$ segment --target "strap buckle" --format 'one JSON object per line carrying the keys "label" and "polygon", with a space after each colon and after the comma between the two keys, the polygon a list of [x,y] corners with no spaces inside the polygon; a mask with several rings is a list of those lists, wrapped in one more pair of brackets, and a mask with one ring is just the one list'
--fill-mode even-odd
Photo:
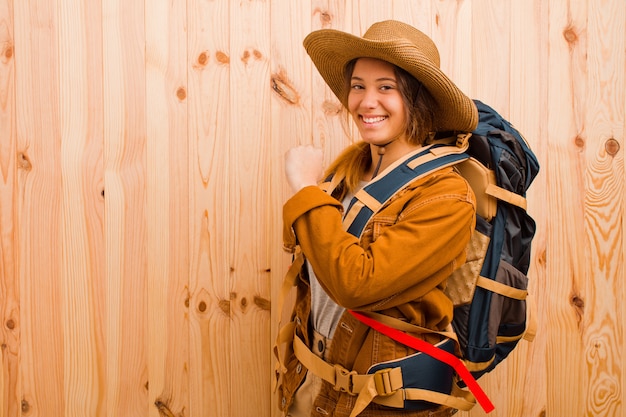
{"label": "strap buckle", "polygon": [[391,373],[394,368],[388,368],[384,369],[381,369],[375,372],[373,376],[374,381],[376,390],[379,396],[386,397],[394,394],[397,390],[393,385],[391,375]]}
{"label": "strap buckle", "polygon": [[336,364],[334,365],[335,371],[335,384],[333,388],[337,391],[344,392],[354,395],[357,394],[353,391],[354,385],[352,378],[354,375],[358,375],[356,371],[349,371],[340,365]]}
{"label": "strap buckle", "polygon": [[463,133],[457,134],[456,145],[457,147],[462,148],[467,148],[469,145],[469,140],[472,135],[473,134],[469,132],[467,133]]}

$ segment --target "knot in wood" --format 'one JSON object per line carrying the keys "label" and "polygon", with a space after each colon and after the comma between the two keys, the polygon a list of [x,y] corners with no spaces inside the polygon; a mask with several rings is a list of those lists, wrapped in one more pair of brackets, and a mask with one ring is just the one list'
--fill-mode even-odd
{"label": "knot in wood", "polygon": [[215,55],[217,62],[221,64],[225,64],[225,65],[230,63],[230,60],[229,56],[225,53],[221,51],[217,51]]}
{"label": "knot in wood", "polygon": [[574,139],[574,143],[576,147],[581,148],[581,149],[585,147],[585,139],[579,135],[577,135]]}
{"label": "knot in wood", "polygon": [[567,26],[563,32],[563,36],[566,41],[570,46],[571,47],[577,43],[578,41],[578,35],[575,30],[573,26]]}
{"label": "knot in wood", "polygon": [[296,89],[290,82],[284,70],[282,69],[277,73],[273,74],[271,77],[271,83],[272,89],[277,95],[288,103],[294,105],[299,103],[300,97]]}
{"label": "knot in wood", "polygon": [[25,153],[19,153],[18,156],[18,164],[19,168],[26,170],[24,171],[29,171],[32,169],[32,165],[28,157]]}
{"label": "knot in wood", "polygon": [[204,66],[207,64],[208,60],[208,56],[206,52],[202,52],[198,57],[198,59],[197,61],[199,65]]}
{"label": "knot in wood", "polygon": [[3,54],[7,61],[11,59],[13,56],[13,46],[9,44],[4,49]]}
{"label": "knot in wood", "polygon": [[614,156],[618,153],[620,149],[620,145],[618,141],[617,140],[613,138],[609,138],[605,143],[605,149],[608,154],[613,157]]}

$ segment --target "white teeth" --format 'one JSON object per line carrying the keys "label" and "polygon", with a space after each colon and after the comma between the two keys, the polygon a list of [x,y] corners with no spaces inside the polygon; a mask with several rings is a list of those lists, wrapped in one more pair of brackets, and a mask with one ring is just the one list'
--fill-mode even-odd
{"label": "white teeth", "polygon": [[386,119],[386,117],[382,116],[378,116],[380,117],[371,117],[369,118],[363,117],[363,121],[366,123],[374,123],[382,121]]}

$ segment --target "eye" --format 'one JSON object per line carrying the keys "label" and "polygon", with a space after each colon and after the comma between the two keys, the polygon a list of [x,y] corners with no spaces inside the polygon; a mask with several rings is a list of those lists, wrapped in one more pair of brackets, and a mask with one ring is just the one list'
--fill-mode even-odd
{"label": "eye", "polygon": [[395,86],[386,84],[380,86],[380,90],[385,91],[387,91],[395,89]]}
{"label": "eye", "polygon": [[363,85],[359,84],[355,84],[357,83],[351,85],[351,89],[356,90],[362,90],[364,88]]}

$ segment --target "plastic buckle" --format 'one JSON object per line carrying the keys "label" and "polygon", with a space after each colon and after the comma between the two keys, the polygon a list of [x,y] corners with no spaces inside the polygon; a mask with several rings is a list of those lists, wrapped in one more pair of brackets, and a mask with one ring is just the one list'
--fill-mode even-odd
{"label": "plastic buckle", "polygon": [[469,140],[472,135],[472,133],[460,133],[462,134],[457,134],[456,146],[460,148],[464,148],[468,146]]}
{"label": "plastic buckle", "polygon": [[355,396],[355,394],[353,391],[353,385],[352,376],[357,375],[357,371],[349,371],[341,366],[335,363],[335,384],[333,388],[337,391],[345,392]]}
{"label": "plastic buckle", "polygon": [[390,374],[393,368],[388,368],[384,369],[377,370],[373,375],[376,390],[379,396],[384,396],[382,397],[393,395],[396,391],[392,386]]}

